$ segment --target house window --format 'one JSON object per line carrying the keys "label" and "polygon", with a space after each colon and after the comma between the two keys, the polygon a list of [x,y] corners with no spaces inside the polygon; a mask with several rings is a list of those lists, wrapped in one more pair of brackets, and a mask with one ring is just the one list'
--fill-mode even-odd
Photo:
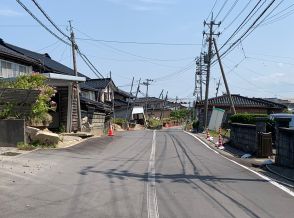
{"label": "house window", "polygon": [[95,100],[95,93],[90,91],[91,92],[82,91],[81,95],[83,96],[81,97],[84,97],[90,100],[96,101]]}
{"label": "house window", "polygon": [[7,61],[1,60],[0,63],[0,77],[5,78],[15,77],[21,75],[27,74],[32,72],[32,68],[28,66],[21,65],[16,63],[14,63]]}

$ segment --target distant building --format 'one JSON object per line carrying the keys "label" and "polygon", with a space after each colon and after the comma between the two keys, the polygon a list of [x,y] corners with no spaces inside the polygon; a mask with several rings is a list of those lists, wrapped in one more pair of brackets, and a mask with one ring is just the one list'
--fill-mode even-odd
{"label": "distant building", "polygon": [[289,109],[287,110],[293,111],[294,109],[294,100],[292,99],[293,100],[289,99],[285,99],[273,98],[262,98],[264,99],[272,102],[277,103],[284,105]]}
{"label": "distant building", "polygon": [[[239,95],[232,95],[233,102],[237,113],[244,113],[265,114],[280,113],[287,109],[285,105],[259,98],[251,98]],[[210,118],[213,107],[219,108],[225,110],[224,120],[227,120],[230,115],[232,114],[231,107],[228,95],[224,95],[208,99],[208,121]],[[204,107],[205,101],[197,101],[195,105],[196,113],[202,127],[204,124]]]}
{"label": "distant building", "polygon": [[154,97],[145,97],[136,99],[134,105],[137,106],[141,106],[144,108],[146,117],[148,118],[155,117],[160,118],[162,112],[162,118],[169,118],[171,113],[173,110],[187,108],[179,103],[175,103],[170,101],[166,101],[166,103],[164,103],[164,100]]}

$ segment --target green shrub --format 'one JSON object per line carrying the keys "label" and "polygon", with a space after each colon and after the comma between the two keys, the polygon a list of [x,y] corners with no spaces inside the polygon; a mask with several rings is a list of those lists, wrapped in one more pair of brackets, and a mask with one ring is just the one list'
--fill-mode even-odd
{"label": "green shrub", "polygon": [[17,147],[19,150],[23,150],[28,151],[36,149],[36,147],[34,145],[21,142],[22,143],[17,143]]}
{"label": "green shrub", "polygon": [[197,120],[198,121],[193,121],[192,125],[193,129],[197,129],[199,126],[199,121]]}
{"label": "green shrub", "polygon": [[121,126],[125,123],[127,122],[127,120],[123,118],[116,118],[112,120],[113,123]]}
{"label": "green shrub", "polygon": [[161,126],[162,126],[162,124],[160,120],[158,119],[150,119],[148,123],[148,127],[151,128],[157,128]]}
{"label": "green shrub", "polygon": [[239,113],[241,114],[236,114],[231,116],[229,120],[231,121],[229,122],[235,123],[250,124],[254,124],[256,123],[256,119],[257,117],[261,117],[268,118],[269,121],[268,115],[266,114],[255,114],[243,113]]}
{"label": "green shrub", "polygon": [[13,105],[9,103],[7,105],[1,112],[0,115],[1,118],[15,117],[20,118],[27,118],[28,123],[39,121],[37,122],[46,123],[51,122],[48,112],[51,107],[49,103],[51,99],[55,94],[55,89],[50,86],[46,84],[46,77],[40,74],[33,74],[31,75],[22,75],[17,77],[15,81],[7,82],[0,82],[0,87],[3,88],[25,89],[30,90],[39,90],[40,93],[35,103],[32,107],[32,109],[28,117],[23,117],[13,112]]}

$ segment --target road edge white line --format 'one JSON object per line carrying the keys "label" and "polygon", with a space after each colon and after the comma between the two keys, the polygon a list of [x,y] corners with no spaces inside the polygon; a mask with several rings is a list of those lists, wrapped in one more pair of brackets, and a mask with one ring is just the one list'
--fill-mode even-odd
{"label": "road edge white line", "polygon": [[294,192],[289,189],[286,187],[272,180],[271,178],[261,174],[239,163],[224,156],[217,151],[216,151],[213,149],[199,138],[195,135],[191,133],[184,131],[187,134],[193,137],[199,141],[202,144],[210,150],[214,151],[216,153],[222,157],[222,158],[226,159],[235,164],[251,172],[265,180],[275,186],[288,194],[293,197],[294,197]]}
{"label": "road edge white line", "polygon": [[156,130],[153,131],[152,146],[149,161],[148,172],[147,191],[147,202],[148,218],[159,218],[158,206],[157,201],[156,189],[155,166],[155,161],[156,141]]}

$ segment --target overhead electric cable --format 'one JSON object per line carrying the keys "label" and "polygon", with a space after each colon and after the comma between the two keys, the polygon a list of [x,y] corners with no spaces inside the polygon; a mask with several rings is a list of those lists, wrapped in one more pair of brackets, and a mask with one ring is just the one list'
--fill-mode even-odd
{"label": "overhead electric cable", "polygon": [[221,7],[219,11],[214,19],[216,20],[217,18],[220,14],[224,8],[228,1],[229,0],[226,0]]}
{"label": "overhead electric cable", "polygon": [[235,0],[235,1],[224,17],[221,21],[223,23],[229,15],[233,10],[239,1],[240,0]]}
{"label": "overhead electric cable", "polygon": [[56,25],[48,15],[42,8],[38,3],[36,0],[32,0],[32,1],[38,8],[41,12],[54,27],[59,31],[62,35],[70,40],[70,37],[61,30],[58,26],[59,25]]}
{"label": "overhead electric cable", "polygon": [[31,15],[30,16],[34,18],[38,23],[52,35],[64,43],[70,46],[71,46],[71,44],[63,39],[59,36],[56,34],[51,30],[44,24],[29,10],[20,0],[16,0],[27,13]]}

